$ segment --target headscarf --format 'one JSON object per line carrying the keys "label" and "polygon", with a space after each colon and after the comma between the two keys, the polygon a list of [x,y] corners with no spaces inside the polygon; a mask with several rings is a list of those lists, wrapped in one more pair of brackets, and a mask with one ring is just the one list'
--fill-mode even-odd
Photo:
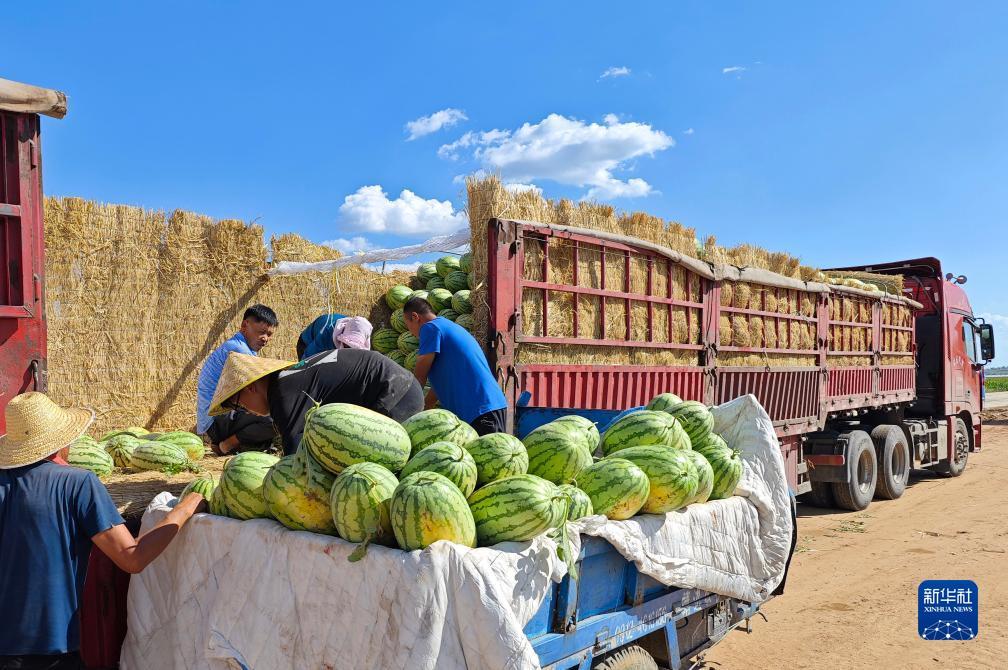
{"label": "headscarf", "polygon": [[371,346],[370,339],[373,327],[365,317],[355,316],[339,319],[336,323],[332,337],[333,343],[336,348],[349,348],[370,350]]}
{"label": "headscarf", "polygon": [[305,344],[305,349],[301,356],[301,361],[316,353],[333,349],[333,332],[338,320],[345,318],[343,314],[330,313],[319,316],[307,327],[303,330],[300,336],[301,342]]}

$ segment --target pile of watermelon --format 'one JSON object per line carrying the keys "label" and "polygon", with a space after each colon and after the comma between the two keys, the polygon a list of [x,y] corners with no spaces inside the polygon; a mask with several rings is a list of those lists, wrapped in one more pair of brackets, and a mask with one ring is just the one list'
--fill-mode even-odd
{"label": "pile of watermelon", "polygon": [[439,316],[455,322],[472,332],[474,328],[470,292],[475,285],[471,255],[467,253],[460,257],[444,256],[435,263],[424,263],[419,265],[412,282],[416,289],[400,284],[386,291],[385,300],[392,312],[389,324],[374,330],[371,340],[373,349],[387,355],[401,365],[412,371],[416,362],[417,339],[408,333],[401,308],[413,297],[421,297],[427,300]]}
{"label": "pile of watermelon", "polygon": [[70,445],[68,460],[70,465],[90,470],[100,477],[108,475],[116,468],[143,471],[157,471],[173,474],[183,471],[199,471],[198,461],[203,458],[205,451],[203,439],[188,431],[173,431],[161,433],[153,433],[142,427],[130,427],[125,429],[111,431],[96,439],[86,435],[79,438]]}
{"label": "pile of watermelon", "polygon": [[522,440],[502,432],[479,437],[473,428],[445,409],[426,410],[401,423],[357,405],[338,403],[319,406],[309,411],[299,452],[281,459],[252,451],[230,459],[210,497],[211,512],[240,519],[273,518],[289,528],[335,535],[360,545],[350,560],[357,560],[372,542],[414,551],[442,539],[468,546],[488,546],[507,541],[527,541],[545,532],[564,531],[564,523],[595,514],[622,521],[638,514],[666,514],[689,505],[732,496],[744,469],[738,452],[712,431],[713,419],[705,405],[663,393],[642,410],[619,419],[601,435],[595,424],[579,415],[566,416],[535,429]]}

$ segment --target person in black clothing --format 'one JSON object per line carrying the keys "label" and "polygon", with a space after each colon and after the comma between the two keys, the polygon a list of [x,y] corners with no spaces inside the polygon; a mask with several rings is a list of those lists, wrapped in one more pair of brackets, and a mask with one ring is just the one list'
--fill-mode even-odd
{"label": "person in black clothing", "polygon": [[275,430],[282,440],[285,455],[294,453],[300,442],[307,412],[316,404],[347,403],[359,405],[388,416],[400,422],[423,410],[424,400],[421,386],[409,372],[387,357],[375,351],[355,349],[336,349],[319,353],[297,363],[235,353],[228,357],[210,408],[211,415],[239,408],[259,416],[270,416]]}

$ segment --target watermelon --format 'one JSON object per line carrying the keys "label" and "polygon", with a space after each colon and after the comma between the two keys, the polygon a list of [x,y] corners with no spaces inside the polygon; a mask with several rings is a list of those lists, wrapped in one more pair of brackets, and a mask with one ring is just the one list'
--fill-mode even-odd
{"label": "watermelon", "polygon": [[262,486],[262,496],[272,517],[288,528],[326,534],[335,534],[335,528],[330,507],[330,493],[335,477],[318,463],[305,449],[299,449],[297,453],[283,457],[269,469]]}
{"label": "watermelon", "polygon": [[550,423],[557,425],[573,430],[585,440],[589,452],[594,452],[598,447],[600,443],[600,435],[596,424],[585,417],[574,414],[570,414],[555,420]]}
{"label": "watermelon", "polygon": [[557,487],[567,500],[567,512],[566,521],[573,521],[585,517],[590,516],[594,514],[591,501],[585,492],[573,485],[569,484],[564,484]]}
{"label": "watermelon", "polygon": [[402,549],[409,551],[425,548],[439,540],[446,540],[470,547],[476,547],[476,534],[473,515],[465,498],[455,484],[442,475],[433,472],[419,471],[404,477],[394,491],[390,505],[390,519],[395,538]]}
{"label": "watermelon", "polygon": [[528,455],[528,472],[559,485],[572,482],[583,469],[592,464],[591,443],[581,431],[581,427],[570,423],[560,423],[556,421],[539,427],[528,434],[523,441]]}
{"label": "watermelon", "polygon": [[455,293],[464,290],[468,290],[468,282],[467,273],[460,271],[452,271],[444,280],[446,289],[454,294]]}
{"label": "watermelon", "polygon": [[395,472],[400,470],[410,456],[410,439],[405,429],[393,419],[361,406],[345,403],[332,403],[312,408],[307,412],[302,440],[312,456],[325,468],[336,475],[346,467],[355,463],[367,461],[378,463]]}
{"label": "watermelon", "polygon": [[450,291],[444,288],[437,288],[429,292],[428,301],[435,313],[436,313],[451,306],[452,294]]}
{"label": "watermelon", "polygon": [[691,442],[699,441],[711,433],[713,424],[713,416],[703,403],[696,401],[686,401],[665,410],[678,420],[689,437]]}
{"label": "watermelon", "polygon": [[479,437],[465,445],[475,462],[478,475],[477,483],[480,487],[492,481],[515,475],[527,473],[529,462],[527,451],[522,441],[511,435],[504,433],[493,433]]}
{"label": "watermelon", "polygon": [[460,490],[464,496],[468,497],[475,489],[477,482],[477,465],[467,450],[455,443],[443,441],[431,444],[418,451],[407,463],[399,475],[404,478],[414,472],[424,471],[435,472],[444,476],[454,483]]}
{"label": "watermelon", "polygon": [[421,298],[428,301],[429,296],[429,292],[426,290],[421,289],[421,290],[414,290],[410,296],[410,299],[417,298]]}
{"label": "watermelon", "polygon": [[103,443],[105,450],[112,456],[115,467],[126,468],[131,467],[131,463],[130,459],[135,447],[139,445],[142,440],[128,433],[122,433],[112,437]]}
{"label": "watermelon", "polygon": [[415,369],[417,358],[417,351],[415,350],[408,353],[405,357],[403,364],[404,367],[412,373]]}
{"label": "watermelon", "polygon": [[471,292],[467,289],[462,289],[453,294],[451,308],[460,314],[468,314],[472,313],[471,296]]}
{"label": "watermelon", "polygon": [[650,488],[648,477],[642,469],[630,461],[615,456],[598,461],[581,472],[575,485],[586,493],[591,501],[594,513],[604,515],[610,519],[617,520],[629,519],[639,511],[648,499]]}
{"label": "watermelon", "polygon": [[263,485],[270,468],[279,461],[279,457],[255,451],[239,453],[227,462],[221,475],[219,487],[222,491],[222,500],[231,517],[239,519],[269,518],[269,508],[263,496]]}
{"label": "watermelon", "polygon": [[208,509],[209,513],[220,516],[230,517],[231,515],[224,501],[223,489],[218,483],[214,488],[208,501]]}
{"label": "watermelon", "polygon": [[698,440],[693,442],[692,449],[703,454],[710,450],[725,450],[729,448],[724,439],[718,434],[712,432]]}
{"label": "watermelon", "polygon": [[436,277],[440,278],[437,272],[437,269],[435,263],[427,262],[429,263],[421,263],[417,269],[417,277],[426,282]]}
{"label": "watermelon", "polygon": [[555,485],[541,478],[527,474],[518,474],[493,481],[479,489],[469,497],[469,504],[476,527],[477,538],[480,546],[490,546],[507,541],[527,541],[550,529],[558,526],[565,520],[566,498]]}
{"label": "watermelon", "polygon": [[649,494],[641,510],[646,513],[662,514],[682,508],[697,495],[699,483],[699,476],[691,458],[687,454],[687,450],[671,449],[658,445],[630,447],[619,450],[614,458],[625,459],[637,465],[647,476],[649,483]]}
{"label": "watermelon", "polygon": [[623,448],[652,444],[657,444],[677,449],[690,449],[690,444],[686,434],[675,418],[664,412],[643,410],[625,416],[614,423],[607,429],[601,440],[601,452],[607,456]]}
{"label": "watermelon", "polygon": [[395,475],[385,467],[374,463],[362,462],[350,466],[337,476],[330,492],[330,511],[338,535],[345,540],[352,542],[363,542],[367,540],[389,545],[395,542],[389,516],[389,507],[393,493],[399,482]]}
{"label": "watermelon", "polygon": [[645,409],[655,411],[668,411],[671,407],[679,404],[683,402],[680,397],[672,393],[663,393],[653,398],[647,405]]}
{"label": "watermelon", "polygon": [[374,332],[371,338],[372,347],[381,353],[387,354],[397,348],[399,333],[395,330],[391,328],[381,328]]}
{"label": "watermelon", "polygon": [[470,290],[474,290],[476,288],[477,284],[475,277],[475,272],[469,272],[467,276],[467,285]]}
{"label": "watermelon", "polygon": [[395,285],[387,291],[385,296],[386,302],[390,309],[395,310],[401,309],[411,296],[413,292],[409,287],[401,285]]}
{"label": "watermelon", "polygon": [[444,309],[438,312],[438,317],[444,318],[450,321],[455,321],[459,315],[455,310],[448,308],[450,309]]}
{"label": "watermelon", "polygon": [[401,307],[392,312],[390,319],[390,324],[397,333],[404,333],[408,331],[405,321],[404,313]]}
{"label": "watermelon", "polygon": [[398,349],[405,354],[415,351],[419,345],[419,341],[418,337],[408,332],[406,332],[399,335],[397,342]]}
{"label": "watermelon", "polygon": [[405,362],[406,356],[403,352],[398,349],[395,349],[387,354],[388,357],[401,366],[405,366]]}
{"label": "watermelon", "polygon": [[462,313],[456,318],[455,323],[471,333],[473,333],[475,329],[475,323],[472,314],[466,313]]}
{"label": "watermelon", "polygon": [[435,442],[448,441],[463,447],[479,436],[474,429],[451,412],[444,409],[432,409],[423,411],[405,420],[402,425],[408,434],[411,445],[411,452],[414,456],[418,451]]}
{"label": "watermelon", "polygon": [[183,448],[170,443],[151,441],[141,441],[135,447],[130,457],[130,467],[138,470],[157,471],[176,469],[187,469],[190,465],[190,459]]}
{"label": "watermelon", "polygon": [[713,472],[713,484],[709,499],[714,500],[727,498],[732,496],[741,478],[744,468],[739,449],[709,449],[701,453],[706,457],[710,464]]}
{"label": "watermelon", "polygon": [[705,502],[709,499],[713,486],[713,469],[709,462],[700,452],[692,450],[684,450],[683,452],[691,459],[698,473],[698,486],[696,495],[685,504],[701,503]]}
{"label": "watermelon", "polygon": [[446,278],[453,271],[459,270],[460,266],[459,258],[454,256],[444,256],[437,260],[436,265],[437,272],[442,278]]}
{"label": "watermelon", "polygon": [[210,474],[204,474],[199,476],[188,484],[178,496],[179,500],[183,500],[188,493],[193,492],[198,493],[209,503],[218,485]]}
{"label": "watermelon", "polygon": [[110,474],[114,467],[113,457],[101,446],[91,441],[83,441],[79,440],[70,445],[67,461],[70,466],[89,470],[100,477]]}
{"label": "watermelon", "polygon": [[185,431],[174,431],[163,433],[152,439],[155,441],[169,443],[182,447],[191,461],[197,461],[203,458],[205,454],[205,446],[202,438],[195,434]]}
{"label": "watermelon", "polygon": [[444,279],[439,276],[435,276],[426,282],[425,288],[428,292],[432,292],[435,289],[445,289],[445,284]]}
{"label": "watermelon", "polygon": [[472,271],[472,254],[466,251],[459,259],[459,269],[463,272],[468,273]]}

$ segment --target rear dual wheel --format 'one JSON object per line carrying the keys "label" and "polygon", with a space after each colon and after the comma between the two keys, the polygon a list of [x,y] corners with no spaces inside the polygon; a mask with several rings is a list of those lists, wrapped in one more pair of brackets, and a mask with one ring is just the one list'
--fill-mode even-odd
{"label": "rear dual wheel", "polygon": [[837,505],[841,508],[859,512],[867,507],[875,494],[878,471],[875,448],[871,435],[859,429],[846,433],[847,443],[845,454],[849,475],[847,482],[835,482],[832,486]]}
{"label": "rear dual wheel", "polygon": [[872,430],[871,437],[874,443],[879,471],[876,486],[875,497],[882,499],[897,499],[904,493],[908,480],[911,467],[910,453],[904,432],[896,425],[879,425]]}

